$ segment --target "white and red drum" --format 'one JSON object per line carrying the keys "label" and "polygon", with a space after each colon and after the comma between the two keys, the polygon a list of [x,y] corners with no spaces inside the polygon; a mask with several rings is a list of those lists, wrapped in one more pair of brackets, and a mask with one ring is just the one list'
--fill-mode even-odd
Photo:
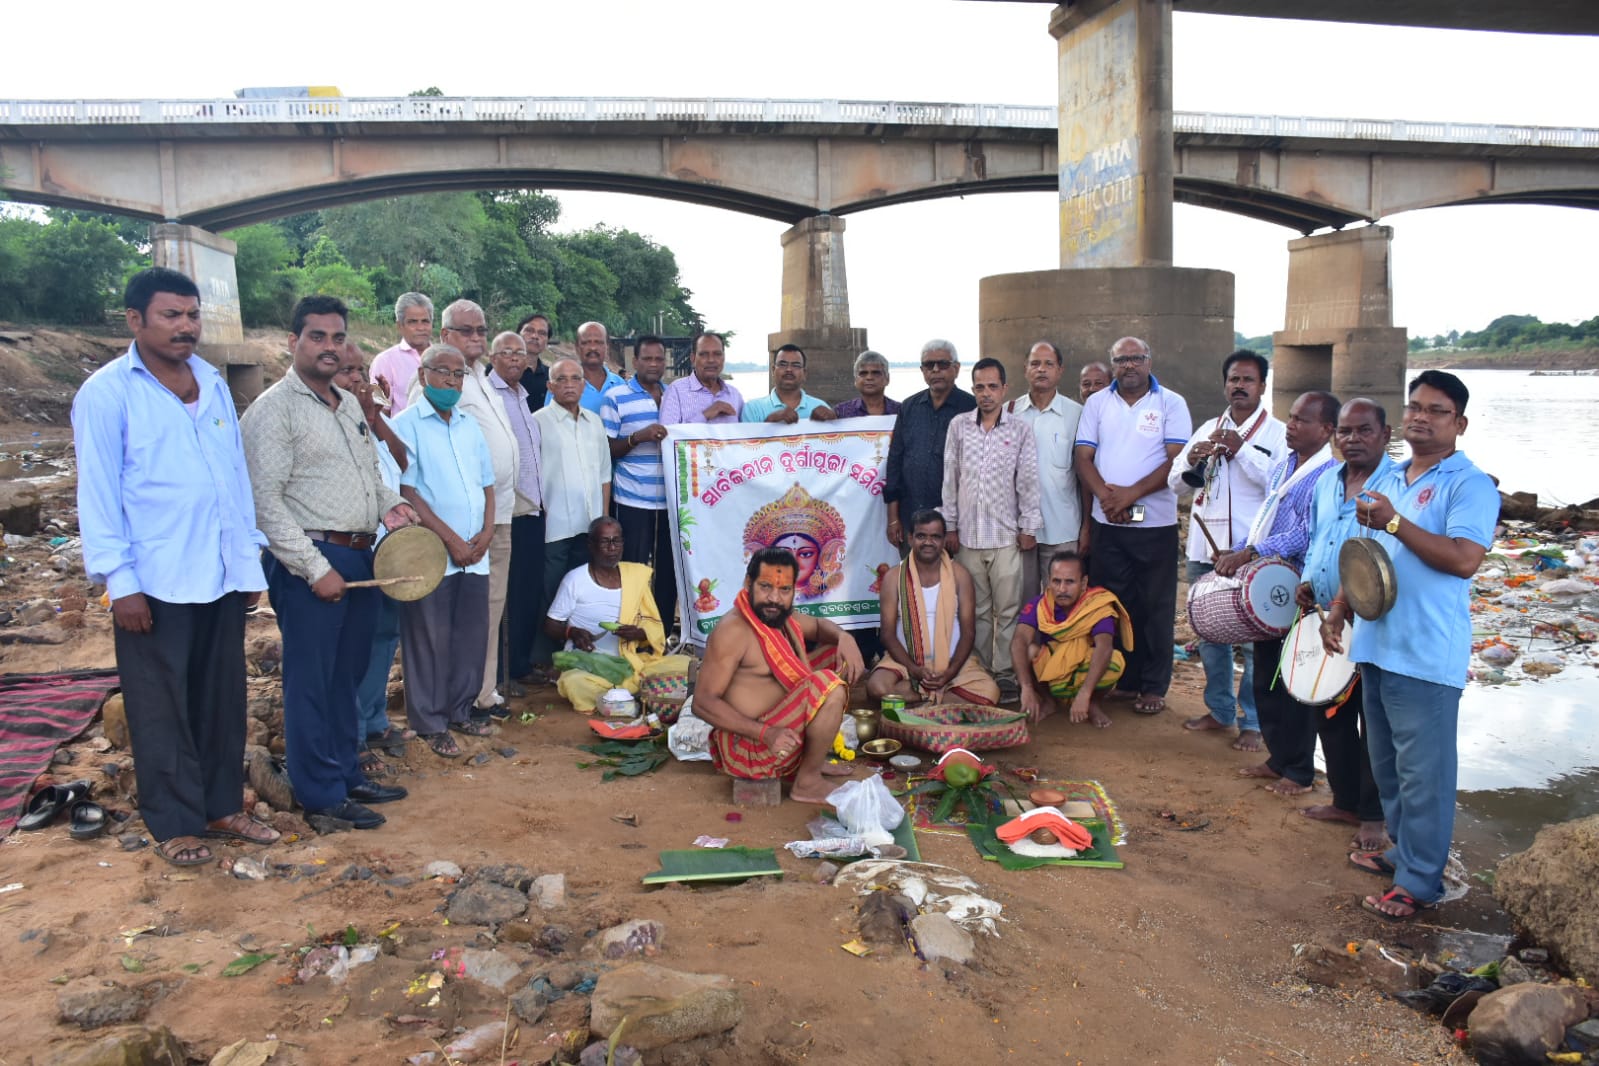
{"label": "white and red drum", "polygon": [[1187,599],[1189,619],[1195,632],[1201,639],[1224,645],[1244,644],[1283,636],[1294,623],[1296,614],[1295,592],[1300,576],[1293,567],[1277,558],[1261,558],[1244,565],[1230,578],[1211,571],[1191,584]]}
{"label": "white and red drum", "polygon": [[1356,667],[1347,654],[1352,641],[1353,628],[1349,619],[1342,622],[1342,653],[1329,654],[1322,644],[1322,620],[1315,612],[1302,615],[1294,624],[1285,638],[1280,663],[1281,679],[1289,694],[1297,701],[1313,707],[1323,707],[1342,701],[1355,683]]}

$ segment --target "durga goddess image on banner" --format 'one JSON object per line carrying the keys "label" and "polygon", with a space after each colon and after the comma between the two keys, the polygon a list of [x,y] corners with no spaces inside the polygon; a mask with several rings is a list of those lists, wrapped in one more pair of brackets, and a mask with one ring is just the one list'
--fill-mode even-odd
{"label": "durga goddess image on banner", "polygon": [[842,583],[846,541],[846,526],[838,511],[828,503],[815,499],[800,486],[796,484],[777,501],[764,505],[753,513],[745,527],[743,539],[746,560],[763,547],[780,547],[789,549],[797,558],[796,597],[803,600],[822,597]]}

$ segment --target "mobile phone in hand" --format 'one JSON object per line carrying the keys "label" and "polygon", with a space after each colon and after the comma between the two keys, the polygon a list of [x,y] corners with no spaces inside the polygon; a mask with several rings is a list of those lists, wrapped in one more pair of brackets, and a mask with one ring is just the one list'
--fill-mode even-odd
{"label": "mobile phone in hand", "polygon": [[1139,503],[1131,506],[1130,511],[1130,521],[1134,523],[1142,523],[1145,519],[1145,505]]}

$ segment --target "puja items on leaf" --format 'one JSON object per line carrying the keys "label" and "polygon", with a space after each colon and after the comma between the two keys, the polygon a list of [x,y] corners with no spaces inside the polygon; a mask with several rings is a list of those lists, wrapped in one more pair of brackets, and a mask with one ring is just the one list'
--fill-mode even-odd
{"label": "puja items on leaf", "polygon": [[978,756],[964,749],[956,748],[946,753],[929,774],[929,780],[917,785],[914,791],[930,802],[934,796],[938,797],[931,820],[944,823],[958,809],[964,809],[969,821],[978,822],[987,820],[993,800],[1000,799],[995,787],[1004,783],[993,776],[997,768],[985,764]]}

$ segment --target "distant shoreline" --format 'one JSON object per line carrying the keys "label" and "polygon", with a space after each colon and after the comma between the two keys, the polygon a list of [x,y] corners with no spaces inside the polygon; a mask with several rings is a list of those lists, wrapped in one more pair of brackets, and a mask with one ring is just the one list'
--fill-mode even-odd
{"label": "distant shoreline", "polygon": [[1541,349],[1499,352],[1467,351],[1411,354],[1406,365],[1413,369],[1462,369],[1549,370],[1570,371],[1599,369],[1599,349]]}

